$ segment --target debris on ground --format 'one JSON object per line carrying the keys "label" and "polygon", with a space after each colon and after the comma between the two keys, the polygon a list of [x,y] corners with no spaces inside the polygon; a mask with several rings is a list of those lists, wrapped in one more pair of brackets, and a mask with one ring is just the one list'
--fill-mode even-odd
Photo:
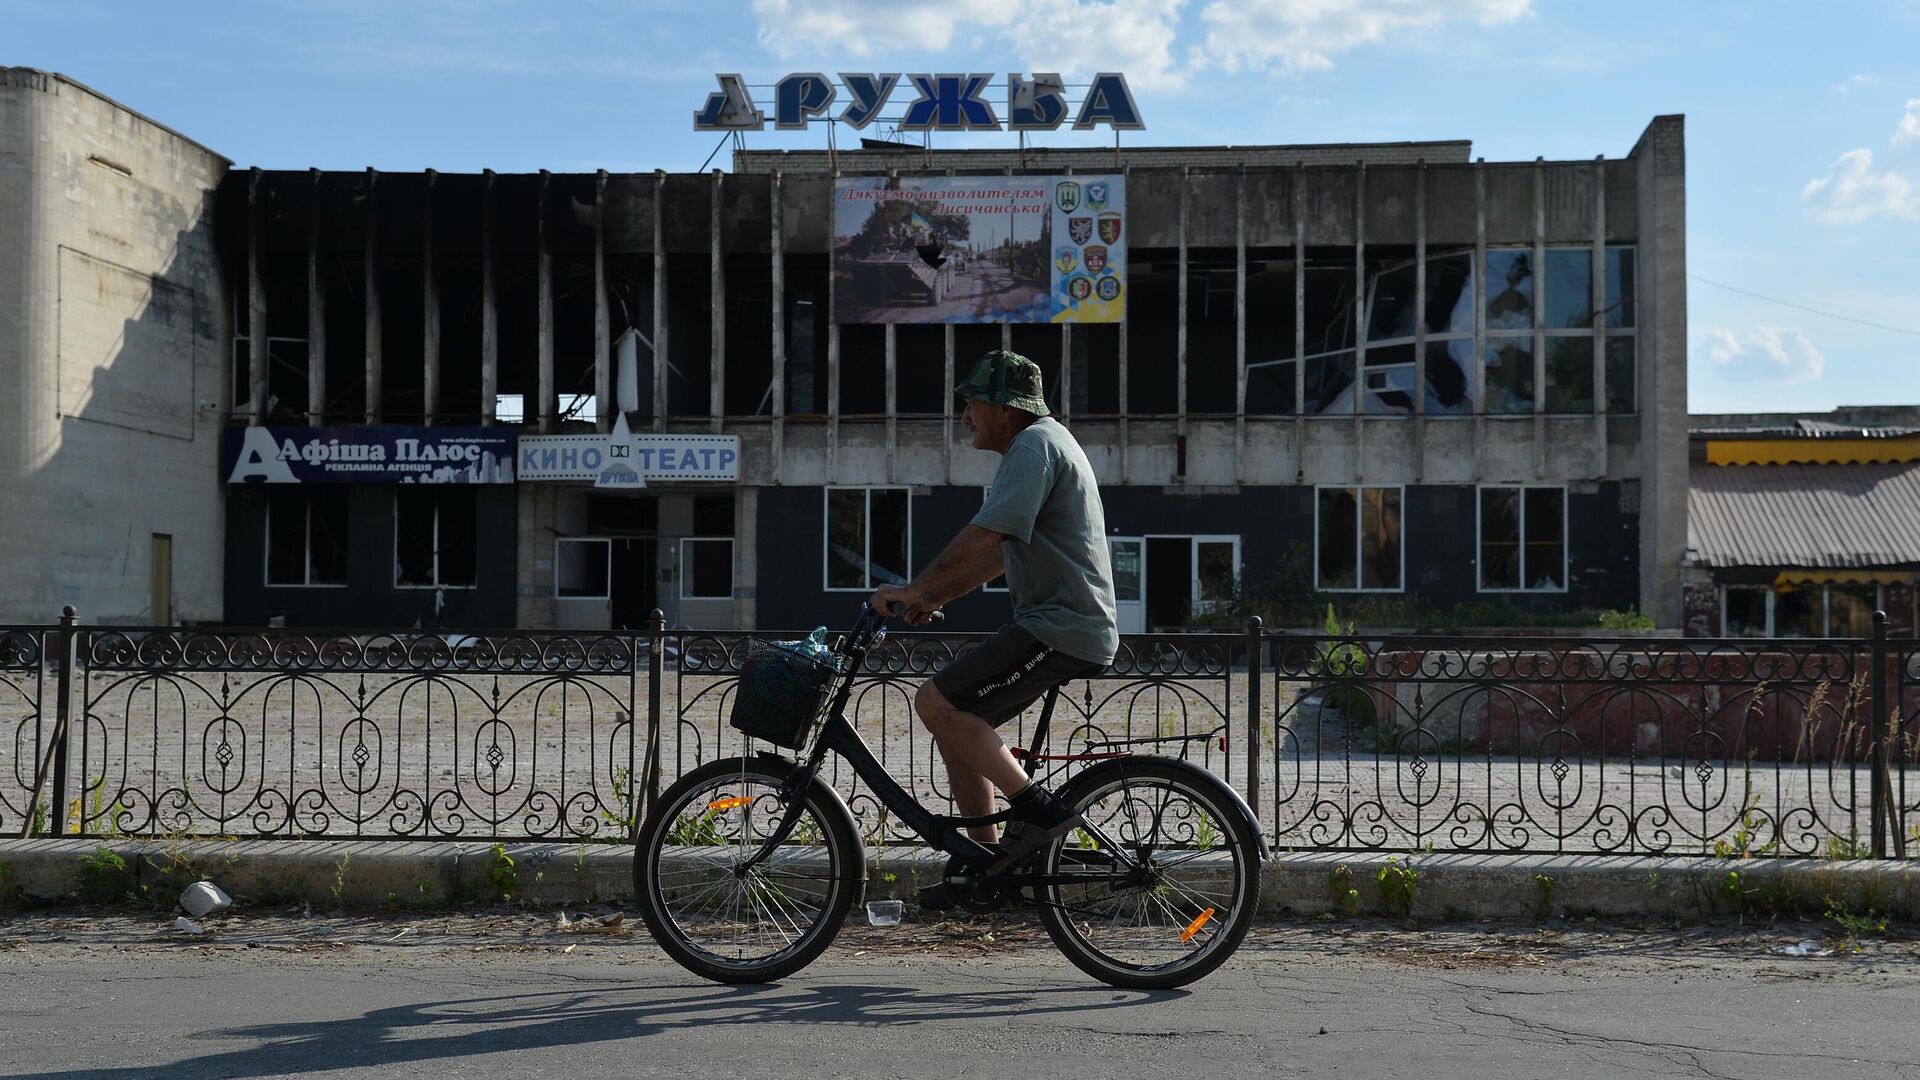
{"label": "debris on ground", "polygon": [[175,929],[193,935],[202,935],[206,933],[205,927],[191,919],[181,915],[174,922]]}
{"label": "debris on ground", "polygon": [[1775,946],[1771,951],[1778,955],[1798,957],[1819,957],[1831,955],[1832,950],[1822,947],[1818,942],[1811,940],[1802,940],[1796,944],[1790,945]]}
{"label": "debris on ground", "polygon": [[231,908],[233,900],[216,885],[209,881],[199,881],[188,885],[179,898],[179,905],[189,917],[198,918]]}

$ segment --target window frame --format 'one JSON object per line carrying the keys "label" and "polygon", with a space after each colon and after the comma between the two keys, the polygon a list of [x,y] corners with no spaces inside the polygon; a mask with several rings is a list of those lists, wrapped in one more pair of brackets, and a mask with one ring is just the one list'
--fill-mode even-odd
{"label": "window frame", "polygon": [[[303,581],[298,583],[271,581],[272,563],[272,501],[268,498],[265,508],[265,525],[262,537],[262,576],[263,588],[281,589],[300,588],[346,589],[351,587],[351,558],[348,559],[346,579],[339,582],[314,582],[313,577],[313,560],[312,491],[299,490],[303,509]],[[351,514],[350,499],[346,505],[347,513]]]}
{"label": "window frame", "polygon": [[[879,586],[872,583],[872,494],[876,491],[899,491],[906,496],[906,528],[905,547],[907,563],[902,572],[907,581],[912,581],[913,536],[912,487],[905,485],[829,485],[822,488],[822,533],[821,580],[823,593],[870,593]],[[833,491],[858,491],[863,493],[864,548],[862,564],[863,586],[835,586],[830,583],[830,551],[832,495]]]}
{"label": "window frame", "polygon": [[[611,550],[612,538],[589,536],[556,536],[554,540],[552,598],[561,601],[608,601],[611,597]],[[596,595],[562,595],[561,590],[561,560],[559,554],[561,545],[571,543],[594,543],[602,546],[606,572],[604,578],[606,584],[603,592]]]}
{"label": "window frame", "polygon": [[[1548,595],[1565,594],[1570,591],[1571,565],[1570,503],[1568,485],[1495,483],[1478,485],[1476,489],[1475,526],[1475,570],[1476,592],[1487,594],[1521,594]],[[1483,576],[1484,550],[1484,493],[1490,490],[1511,490],[1520,492],[1518,548],[1521,586],[1513,588],[1488,587]],[[1561,495],[1561,532],[1562,562],[1559,588],[1533,588],[1527,586],[1526,492],[1533,490],[1559,491]]]}
{"label": "window frame", "polygon": [[[478,548],[478,506],[475,507],[476,523],[474,570],[474,581],[470,584],[445,583],[440,580],[441,548],[440,534],[441,522],[441,500],[453,491],[443,489],[462,489],[468,486],[463,484],[442,485],[404,485],[396,487],[393,505],[389,563],[392,568],[392,588],[397,591],[463,590],[472,591],[479,589],[480,563]],[[431,543],[433,584],[404,584],[399,581],[400,569],[398,550],[401,517],[399,492],[410,488],[430,490],[432,496],[433,534]],[[468,490],[467,494],[477,500],[477,493]]]}
{"label": "window frame", "polygon": [[[679,573],[678,596],[680,600],[700,602],[732,601],[738,584],[737,546],[735,537],[703,535],[679,537],[676,546],[676,556]],[[728,591],[723,595],[707,595],[690,593],[688,589],[692,578],[687,546],[691,543],[714,543],[725,542],[728,546]]]}
{"label": "window frame", "polygon": [[[1406,526],[1406,484],[1325,484],[1314,486],[1313,564],[1315,589],[1322,592],[1350,593],[1405,594],[1406,590],[1407,531]],[[1364,492],[1368,490],[1392,490],[1398,493],[1400,511],[1399,560],[1399,586],[1391,588],[1366,587],[1363,583],[1350,588],[1324,585],[1320,579],[1320,523],[1321,491],[1355,491],[1355,582],[1362,582],[1364,578]]]}

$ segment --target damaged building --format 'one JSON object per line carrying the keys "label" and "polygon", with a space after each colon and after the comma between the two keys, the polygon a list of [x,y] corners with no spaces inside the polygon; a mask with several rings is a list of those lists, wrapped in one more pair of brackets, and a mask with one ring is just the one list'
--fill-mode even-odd
{"label": "damaged building", "polygon": [[[239,624],[636,628],[656,606],[677,626],[786,628],[845,622],[866,590],[922,570],[979,506],[998,458],[972,449],[950,389],[983,350],[1010,347],[1041,364],[1049,401],[1099,470],[1125,631],[1187,625],[1253,581],[1296,565],[1328,593],[1404,595],[1438,607],[1496,600],[1538,612],[1635,607],[1678,626],[1687,505],[1684,122],[1658,116],[1626,156],[1582,161],[1480,162],[1466,142],[1105,149],[736,151],[731,169],[698,174],[478,173],[232,169],[210,189],[218,398],[232,428],[260,427],[309,457],[383,439],[468,455],[464,482],[423,485],[369,472],[357,482],[265,483],[203,444],[207,483],[224,491],[224,594],[216,618]],[[1125,177],[1125,319],[1116,323],[836,321],[835,182],[857,177],[1057,177],[1090,174]],[[527,447],[623,446],[626,434],[685,452],[717,442],[702,467],[622,484],[558,471],[500,470],[495,458]],[[985,629],[1004,619],[1007,599],[990,590],[952,605],[953,629]]]}

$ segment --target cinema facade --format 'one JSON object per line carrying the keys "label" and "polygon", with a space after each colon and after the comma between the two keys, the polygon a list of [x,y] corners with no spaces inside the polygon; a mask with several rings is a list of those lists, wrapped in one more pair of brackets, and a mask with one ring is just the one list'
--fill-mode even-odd
{"label": "cinema facade", "polygon": [[[666,174],[224,170],[178,235],[208,252],[184,287],[208,293],[191,332],[226,424],[189,440],[211,490],[224,553],[215,587],[175,597],[164,621],[382,626],[638,627],[656,606],[677,626],[783,629],[846,621],[867,589],[920,571],[978,507],[998,459],[971,449],[950,389],[981,351],[1011,347],[1041,364],[1050,405],[1085,447],[1102,483],[1125,630],[1187,625],[1277,567],[1297,565],[1333,595],[1406,595],[1439,607],[1497,600],[1535,611],[1634,607],[1679,626],[1688,483],[1683,119],[1658,116],[1626,155],[1582,161],[1479,162],[1466,142],[1237,147],[951,150],[879,145],[836,151],[735,151],[730,171]],[[952,605],[954,629],[985,628],[1006,617],[1007,595],[989,590]]]}

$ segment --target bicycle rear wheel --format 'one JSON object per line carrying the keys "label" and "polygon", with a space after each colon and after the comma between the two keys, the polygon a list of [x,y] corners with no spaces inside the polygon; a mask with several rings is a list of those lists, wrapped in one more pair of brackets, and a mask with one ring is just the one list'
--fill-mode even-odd
{"label": "bicycle rear wheel", "polygon": [[796,766],[776,756],[720,760],[687,774],[664,793],[641,831],[635,859],[635,888],[640,910],[657,943],[679,964],[702,977],[729,983],[767,982],[792,974],[816,958],[834,939],[862,883],[864,860],[857,832],[841,801],[816,777],[802,793],[800,816],[790,834],[761,863],[744,865],[778,826],[787,808],[779,793]]}
{"label": "bicycle rear wheel", "polygon": [[1261,853],[1257,834],[1219,781],[1191,765],[1170,759],[1132,758],[1096,766],[1066,784],[1059,796],[1082,814],[1087,826],[1057,839],[1040,860],[1047,874],[1081,873],[1089,880],[1046,887],[1040,914],[1044,926],[1060,951],[1081,970],[1109,984],[1130,988],[1171,988],[1197,980],[1219,967],[1239,945],[1256,911]]}

